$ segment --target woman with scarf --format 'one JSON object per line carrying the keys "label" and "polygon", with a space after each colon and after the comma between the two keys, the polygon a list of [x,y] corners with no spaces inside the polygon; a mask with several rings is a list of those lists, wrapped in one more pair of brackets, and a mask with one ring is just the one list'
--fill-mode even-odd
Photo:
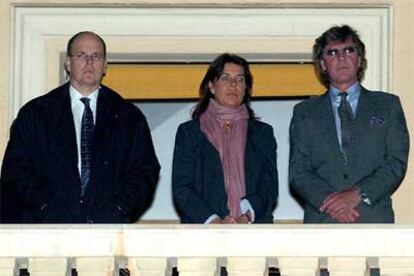
{"label": "woman with scarf", "polygon": [[253,80],[247,61],[237,55],[225,53],[219,56],[212,62],[200,86],[200,100],[193,111],[191,120],[180,125],[177,131],[174,151],[172,181],[173,189],[173,199],[182,223],[273,223],[272,212],[276,205],[278,193],[278,179],[276,161],[276,143],[271,126],[256,119],[250,104]]}

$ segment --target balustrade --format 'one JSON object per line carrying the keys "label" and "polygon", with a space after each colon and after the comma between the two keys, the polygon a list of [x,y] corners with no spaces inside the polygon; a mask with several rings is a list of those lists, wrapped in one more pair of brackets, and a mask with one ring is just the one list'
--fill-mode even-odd
{"label": "balustrade", "polygon": [[0,225],[0,276],[22,275],[25,270],[32,276],[107,276],[111,275],[154,276],[176,275],[185,276],[212,276],[219,275],[240,276],[272,275],[293,276],[324,275],[335,276],[364,276],[368,275],[399,276],[414,275],[414,225],[279,225],[184,225],[137,224],[133,225]]}

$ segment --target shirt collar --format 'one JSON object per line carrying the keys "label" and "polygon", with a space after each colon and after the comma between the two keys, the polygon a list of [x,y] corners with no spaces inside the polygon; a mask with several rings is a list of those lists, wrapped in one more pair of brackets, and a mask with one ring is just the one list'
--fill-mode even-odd
{"label": "shirt collar", "polygon": [[76,88],[71,85],[70,86],[69,91],[72,105],[75,104],[81,103],[80,99],[84,97],[86,97],[90,99],[92,103],[93,102],[96,103],[100,87],[91,93],[87,96],[81,94]]}
{"label": "shirt collar", "polygon": [[348,94],[347,101],[352,102],[357,101],[359,97],[361,91],[361,87],[359,83],[357,81],[356,83],[349,87],[346,91],[342,91],[333,86],[330,86],[329,90],[329,94],[331,99],[333,103],[340,103],[340,98],[339,93],[343,92],[347,92]]}

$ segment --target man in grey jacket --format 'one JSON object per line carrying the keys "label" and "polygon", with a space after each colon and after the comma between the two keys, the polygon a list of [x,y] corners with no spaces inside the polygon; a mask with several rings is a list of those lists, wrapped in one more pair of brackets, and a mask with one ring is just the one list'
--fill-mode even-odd
{"label": "man in grey jacket", "polygon": [[398,97],[389,93],[369,91],[360,85],[366,67],[365,48],[356,31],[346,25],[332,27],[316,39],[313,49],[313,60],[320,78],[327,90],[324,95],[306,100],[295,106],[290,128],[290,165],[289,174],[291,186],[304,202],[305,213],[304,223],[394,223],[391,196],[402,180],[406,171],[409,148],[409,138],[404,114]]}

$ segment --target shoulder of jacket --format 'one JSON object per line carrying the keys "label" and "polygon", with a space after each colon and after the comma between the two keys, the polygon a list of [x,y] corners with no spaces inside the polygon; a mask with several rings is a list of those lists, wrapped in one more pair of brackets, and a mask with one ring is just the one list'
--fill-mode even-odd
{"label": "shoulder of jacket", "polygon": [[29,101],[21,107],[19,113],[33,112],[38,111],[44,110],[58,106],[64,99],[67,95],[66,91],[68,91],[69,84],[65,82],[65,84],[54,89]]}
{"label": "shoulder of jacket", "polygon": [[364,89],[363,93],[366,93],[370,97],[375,100],[388,101],[395,101],[399,99],[399,98],[397,95],[382,91],[372,91]]}
{"label": "shoulder of jacket", "polygon": [[249,126],[259,130],[264,130],[273,131],[273,127],[269,124],[265,122],[255,119],[249,119]]}
{"label": "shoulder of jacket", "polygon": [[294,111],[297,112],[305,112],[314,110],[314,109],[324,101],[325,97],[328,97],[328,95],[324,94],[323,95],[317,96],[313,96],[307,99],[301,101],[294,106]]}
{"label": "shoulder of jacket", "polygon": [[103,85],[101,85],[101,89],[100,93],[103,93],[106,101],[115,108],[119,114],[126,116],[130,116],[142,118],[145,118],[145,116],[139,107],[135,105],[131,102],[124,99],[120,94],[108,87]]}
{"label": "shoulder of jacket", "polygon": [[198,130],[200,129],[200,125],[199,120],[193,119],[190,120],[182,123],[178,126],[179,131],[180,130],[185,131],[193,131]]}

